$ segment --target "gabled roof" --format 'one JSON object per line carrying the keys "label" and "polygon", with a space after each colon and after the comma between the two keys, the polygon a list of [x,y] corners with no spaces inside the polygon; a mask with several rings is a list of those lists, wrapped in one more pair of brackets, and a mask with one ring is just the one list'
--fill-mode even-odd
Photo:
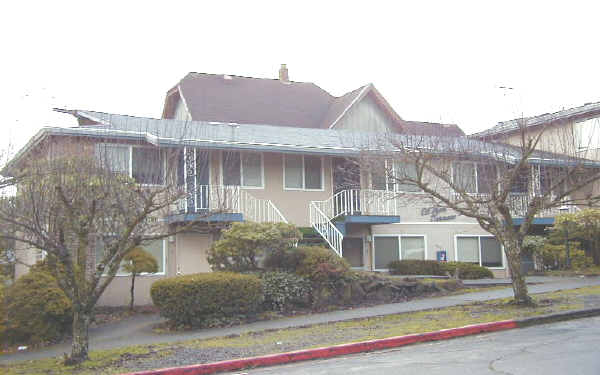
{"label": "gabled roof", "polygon": [[205,121],[228,122],[242,124],[253,124],[257,123],[284,126],[316,128],[321,127],[321,120],[325,115],[335,98],[324,90],[312,83],[296,82],[286,82],[275,79],[266,79],[237,76],[199,73],[189,73],[180,81],[178,85],[168,92],[163,113],[163,118],[172,118],[175,104],[178,99],[177,92],[184,99],[190,114],[193,120]]}
{"label": "gabled roof", "polygon": [[600,102],[593,103],[587,103],[582,106],[566,109],[552,113],[548,113],[536,116],[499,122],[498,124],[491,128],[471,135],[471,137],[475,137],[479,138],[486,137],[493,137],[514,132],[519,130],[524,127],[532,127],[556,123],[567,122],[578,118],[582,118],[600,115]]}
{"label": "gabled roof", "polygon": [[189,73],[174,87],[167,92],[162,118],[173,118],[176,103],[181,98],[193,120],[204,121],[233,122],[241,124],[259,123],[272,125],[311,128],[331,128],[357,103],[367,95],[372,95],[382,110],[395,122],[402,122],[400,117],[371,83],[338,97],[333,96],[313,83],[286,81],[228,75],[197,73]]}
{"label": "gabled roof", "polygon": [[402,125],[403,133],[408,134],[415,135],[438,136],[443,136],[458,137],[466,135],[456,124],[447,124],[426,122],[412,121],[404,121]]}

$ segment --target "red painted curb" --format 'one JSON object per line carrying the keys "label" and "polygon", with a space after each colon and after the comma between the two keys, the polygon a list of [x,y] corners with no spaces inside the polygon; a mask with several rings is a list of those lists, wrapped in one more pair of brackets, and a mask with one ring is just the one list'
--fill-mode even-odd
{"label": "red painted curb", "polygon": [[485,332],[491,332],[518,328],[516,321],[512,320],[472,325],[420,334],[415,334],[333,346],[314,349],[302,350],[284,353],[204,364],[193,365],[182,367],[153,370],[137,372],[123,375],[198,375],[211,374],[219,372],[239,370],[252,367],[267,366],[316,359],[329,358],[344,355],[403,346],[421,342],[442,340]]}

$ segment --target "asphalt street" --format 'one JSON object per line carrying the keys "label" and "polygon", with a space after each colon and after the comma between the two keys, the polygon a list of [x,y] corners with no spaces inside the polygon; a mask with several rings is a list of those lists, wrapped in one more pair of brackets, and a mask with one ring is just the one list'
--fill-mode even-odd
{"label": "asphalt street", "polygon": [[253,370],[239,371],[231,374],[266,375],[284,374],[289,375],[309,374],[314,375],[359,374],[396,375],[400,374],[455,375],[484,374],[507,375],[533,374],[556,375],[560,374],[579,375],[600,375],[600,316],[496,333],[485,334],[431,343],[413,345],[391,350],[353,355],[326,360],[313,361]]}

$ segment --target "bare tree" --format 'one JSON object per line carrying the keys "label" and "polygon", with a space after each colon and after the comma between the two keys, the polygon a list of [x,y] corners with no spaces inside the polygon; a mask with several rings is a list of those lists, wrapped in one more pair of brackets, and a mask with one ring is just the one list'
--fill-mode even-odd
{"label": "bare tree", "polygon": [[[163,165],[175,165],[182,154],[180,150],[173,149],[148,148],[139,160],[140,166],[134,176],[121,172],[119,166],[127,161],[121,160],[118,152],[105,152],[95,144],[76,141],[60,146],[50,142],[47,147],[54,146],[56,150],[48,149],[41,155],[32,154],[23,162],[5,169],[2,190],[3,195],[0,207],[0,236],[21,246],[44,252],[61,288],[72,301],[74,314],[73,325],[72,351],[67,363],[76,364],[88,359],[88,329],[95,305],[118,271],[125,256],[137,247],[190,228],[194,223],[179,226],[169,225],[163,218],[175,213],[177,205],[186,196],[174,168],[165,171]],[[80,152],[89,149],[101,150],[99,154]],[[161,163],[147,163],[157,157]]]}
{"label": "bare tree", "polygon": [[[495,236],[504,248],[511,276],[515,304],[532,304],[520,266],[524,238],[529,232],[537,216],[554,216],[560,212],[558,208],[574,210],[577,205],[594,205],[599,197],[591,186],[600,179],[600,163],[579,158],[573,152],[560,154],[537,151],[537,147],[544,134],[543,130],[533,134],[527,133],[524,123],[520,129],[520,145],[516,146],[482,141],[470,138],[434,137],[388,134],[384,137],[378,137],[377,143],[363,148],[361,161],[363,168],[372,171],[373,181],[380,179],[393,191],[419,191],[426,194],[413,194],[406,202],[422,202],[472,218],[484,229]],[[559,138],[557,142],[568,144],[572,140]]]}

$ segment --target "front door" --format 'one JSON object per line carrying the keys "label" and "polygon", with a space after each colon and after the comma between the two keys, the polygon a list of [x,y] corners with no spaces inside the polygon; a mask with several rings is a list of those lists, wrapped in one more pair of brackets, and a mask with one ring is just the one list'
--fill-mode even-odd
{"label": "front door", "polygon": [[364,267],[363,246],[363,238],[344,237],[342,244],[342,252],[343,258],[347,260],[353,268],[360,268]]}

